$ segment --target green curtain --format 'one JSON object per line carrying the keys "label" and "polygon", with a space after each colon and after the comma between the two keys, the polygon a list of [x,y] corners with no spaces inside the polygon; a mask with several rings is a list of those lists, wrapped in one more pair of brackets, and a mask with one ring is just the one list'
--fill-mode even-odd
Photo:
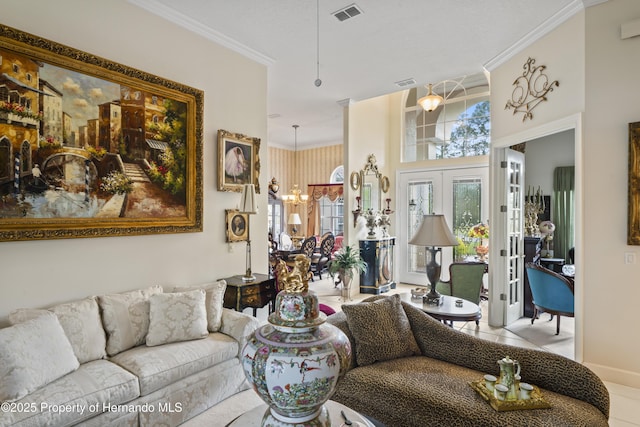
{"label": "green curtain", "polygon": [[553,237],[554,257],[559,258],[565,258],[565,262],[569,262],[568,250],[574,246],[574,225],[575,203],[574,195],[575,191],[575,166],[555,167],[553,185],[554,194],[552,220],[556,226]]}

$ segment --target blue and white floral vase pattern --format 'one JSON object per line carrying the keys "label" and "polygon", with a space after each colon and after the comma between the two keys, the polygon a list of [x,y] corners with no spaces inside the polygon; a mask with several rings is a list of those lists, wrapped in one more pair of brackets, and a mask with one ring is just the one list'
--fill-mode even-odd
{"label": "blue and white floral vase pattern", "polygon": [[332,395],[338,381],[348,369],[351,356],[351,346],[345,334],[335,326],[325,323],[326,315],[318,310],[318,299],[314,292],[308,290],[308,275],[301,273],[304,269],[295,268],[292,272],[280,272],[278,279],[284,288],[276,297],[276,310],[269,317],[269,324],[263,326],[250,336],[242,352],[242,361],[245,375],[257,393],[270,406],[264,419],[277,420],[284,425],[305,423],[314,426],[330,425],[323,405]]}

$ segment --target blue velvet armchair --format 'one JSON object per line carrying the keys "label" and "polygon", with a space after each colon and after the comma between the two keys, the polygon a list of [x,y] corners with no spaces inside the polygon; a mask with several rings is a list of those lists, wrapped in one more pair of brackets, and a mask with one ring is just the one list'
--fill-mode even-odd
{"label": "blue velvet armchair", "polygon": [[543,267],[537,264],[527,263],[526,268],[534,306],[534,314],[531,321],[532,325],[541,312],[548,312],[553,320],[553,315],[557,315],[557,320],[556,335],[558,335],[560,330],[560,316],[574,317],[574,284],[566,278],[561,275]]}

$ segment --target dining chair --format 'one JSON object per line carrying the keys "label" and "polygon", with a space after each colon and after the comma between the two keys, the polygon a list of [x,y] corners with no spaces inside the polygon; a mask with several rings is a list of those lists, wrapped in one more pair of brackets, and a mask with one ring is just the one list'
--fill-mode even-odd
{"label": "dining chair", "polygon": [[303,254],[309,258],[311,258],[316,248],[317,242],[316,238],[315,236],[312,236],[308,237],[302,242],[300,250],[302,254]]}
{"label": "dining chair", "polygon": [[288,250],[291,249],[292,245],[292,240],[290,236],[286,233],[284,232],[280,234],[280,248],[284,250]]}
{"label": "dining chair", "polygon": [[331,258],[331,254],[335,243],[335,236],[332,234],[327,234],[321,241],[320,245],[319,250],[314,253],[311,259],[311,271],[315,274],[317,274],[320,279],[323,279],[321,275],[323,270],[328,262]]}
{"label": "dining chair", "polygon": [[310,236],[305,239],[302,243],[300,249],[289,255],[286,261],[288,266],[292,267],[295,261],[295,257],[299,254],[304,254],[307,258],[312,259],[312,257],[316,248],[316,244],[317,240],[316,240],[315,236]]}
{"label": "dining chair", "polygon": [[[478,304],[480,303],[481,293],[483,286],[483,279],[487,266],[485,262],[455,262],[450,264],[449,269],[449,273],[450,277],[448,281],[439,281],[436,285],[436,290],[441,294],[463,299]],[[476,325],[480,322],[476,320]]]}
{"label": "dining chair", "polygon": [[574,285],[571,281],[559,274],[537,264],[531,263],[527,263],[525,267],[531,291],[534,308],[534,312],[531,322],[533,324],[535,320],[539,318],[539,313],[548,312],[551,316],[550,320],[553,320],[553,315],[557,316],[556,336],[560,330],[560,316],[574,317]]}

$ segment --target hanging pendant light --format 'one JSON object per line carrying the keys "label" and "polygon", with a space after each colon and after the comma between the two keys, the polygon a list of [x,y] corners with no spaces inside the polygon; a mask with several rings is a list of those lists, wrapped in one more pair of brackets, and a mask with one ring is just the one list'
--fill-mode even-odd
{"label": "hanging pendant light", "polygon": [[[309,196],[305,194],[301,194],[302,192],[299,188],[298,184],[294,184],[292,189],[290,190],[290,194],[284,195],[282,196],[282,200],[286,203],[296,206],[301,204],[305,204],[308,200]],[[297,130],[300,125],[293,125],[294,131],[294,171],[298,170],[297,169],[296,165],[297,143]]]}
{"label": "hanging pendant light", "polygon": [[442,97],[432,92],[432,84],[428,84],[428,94],[417,101],[422,107],[425,111],[430,112],[434,111],[444,100]]}
{"label": "hanging pendant light", "polygon": [[320,78],[319,73],[319,67],[320,59],[319,61],[320,53],[320,38],[319,34],[320,30],[319,27],[320,23],[319,14],[319,0],[316,0],[317,6],[317,44],[316,48],[317,48],[317,59],[316,63],[317,73],[317,77],[313,84],[317,87],[321,87],[322,81]]}

